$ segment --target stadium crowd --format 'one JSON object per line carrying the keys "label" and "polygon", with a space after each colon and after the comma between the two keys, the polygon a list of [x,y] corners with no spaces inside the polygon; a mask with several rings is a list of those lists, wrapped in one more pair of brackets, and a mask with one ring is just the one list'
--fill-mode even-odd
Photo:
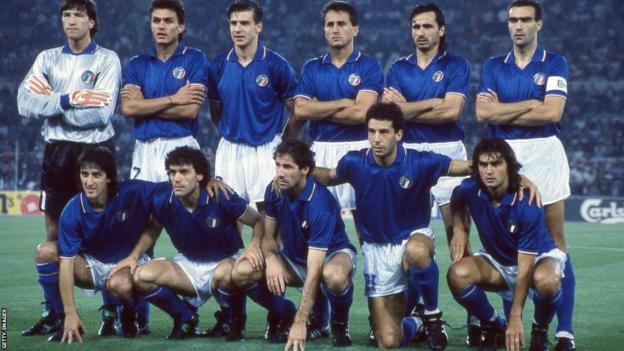
{"label": "stadium crowd", "polygon": [[[547,20],[540,36],[543,47],[565,55],[570,66],[570,89],[560,135],[567,151],[571,170],[571,188],[574,195],[624,196],[623,122],[620,115],[623,109],[624,83],[624,43],[617,38],[619,15],[624,12],[624,3],[614,0],[600,1],[578,0],[573,2],[543,1]],[[18,117],[16,102],[17,87],[38,52],[49,47],[62,45],[64,39],[56,11],[57,4],[44,0],[21,1],[10,0],[11,10],[0,14],[5,23],[17,21],[24,25],[4,27],[0,34],[5,49],[0,61],[0,137],[4,140],[0,145],[0,190],[38,188],[43,147],[40,135],[41,121],[28,121]],[[467,58],[471,64],[470,93],[462,120],[467,131],[466,144],[470,151],[485,132],[475,119],[474,99],[478,86],[482,63],[490,56],[510,50],[508,36],[504,25],[506,0],[496,0],[485,2],[460,2],[442,0],[438,2],[446,13],[449,50]],[[298,72],[307,58],[322,54],[326,48],[321,33],[319,12],[324,1],[293,1],[267,0],[261,2],[265,12],[265,27],[261,38],[267,46],[281,53]],[[384,1],[358,0],[357,5],[361,13],[361,31],[356,40],[357,47],[379,59],[386,71],[394,60],[413,51],[409,30],[408,15],[414,3],[397,0]],[[123,69],[131,57],[145,50],[152,44],[146,11],[149,0],[133,1],[109,0],[99,3],[99,30],[95,40],[118,53]],[[230,48],[231,42],[224,13],[230,1],[214,0],[209,7],[199,1],[187,0],[187,29],[185,43],[204,50],[210,59]],[[115,120],[117,157],[121,176],[126,177],[129,173],[132,143],[132,123],[117,113]],[[212,164],[219,133],[210,121],[207,103],[200,115],[201,133],[196,137]]]}

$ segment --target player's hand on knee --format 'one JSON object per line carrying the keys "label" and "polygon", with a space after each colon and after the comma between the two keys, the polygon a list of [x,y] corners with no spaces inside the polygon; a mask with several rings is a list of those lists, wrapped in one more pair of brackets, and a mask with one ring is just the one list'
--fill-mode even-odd
{"label": "player's hand on knee", "polygon": [[25,86],[26,90],[32,93],[49,96],[54,92],[48,83],[46,79],[35,75],[30,75],[27,79]]}
{"label": "player's hand on knee", "polygon": [[205,97],[205,87],[200,84],[192,84],[188,82],[178,90],[171,98],[173,103],[177,105],[199,104],[200,105],[204,103]]}
{"label": "player's hand on knee", "polygon": [[518,197],[519,201],[523,200],[524,196],[524,190],[528,190],[529,194],[528,204],[531,205],[534,200],[537,206],[541,208],[542,204],[541,194],[537,186],[529,179],[526,176],[522,175],[521,180],[520,186],[518,192]]}
{"label": "player's hand on knee", "polygon": [[81,343],[83,342],[82,335],[86,333],[86,328],[76,312],[70,313],[65,316],[63,335],[61,339],[61,343],[66,342],[70,345],[75,339]]}
{"label": "player's hand on knee", "polygon": [[130,268],[130,274],[134,274],[135,271],[137,267],[137,260],[132,257],[126,257],[117,263],[111,270],[109,274],[109,278],[119,271],[120,271],[126,268]]}
{"label": "player's hand on knee", "polygon": [[79,90],[69,94],[69,102],[72,107],[77,108],[97,108],[102,107],[110,103],[112,99],[110,92],[102,89],[93,89],[89,90]]}
{"label": "player's hand on knee", "polygon": [[213,177],[211,178],[206,187],[207,192],[210,197],[218,197],[219,192],[222,192],[229,201],[231,194],[234,194],[234,190],[227,184],[221,180]]}
{"label": "player's hand on knee", "polygon": [[463,258],[466,249],[467,241],[467,236],[463,233],[455,233],[451,239],[450,250],[451,258],[453,263],[457,262]]}
{"label": "player's hand on knee", "polygon": [[287,281],[283,267],[277,262],[272,262],[277,259],[277,258],[266,261],[266,274],[267,285],[270,292],[275,295],[282,295],[285,293]]}
{"label": "player's hand on knee", "polygon": [[264,257],[261,250],[259,246],[250,244],[245,250],[243,254],[237,261],[245,259],[247,260],[255,271],[262,271],[265,267],[265,262]]}
{"label": "player's hand on knee", "polygon": [[307,328],[305,322],[295,322],[292,326],[289,331],[288,340],[284,350],[287,351],[291,349],[291,346],[293,351],[297,351],[299,350],[303,351],[305,348],[305,343],[307,335]]}

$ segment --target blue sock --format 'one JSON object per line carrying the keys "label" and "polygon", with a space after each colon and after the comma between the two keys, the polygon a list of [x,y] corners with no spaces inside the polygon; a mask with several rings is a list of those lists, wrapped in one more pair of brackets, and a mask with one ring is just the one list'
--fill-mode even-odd
{"label": "blue sock", "polygon": [[562,290],[560,289],[554,296],[549,298],[545,298],[537,291],[534,292],[533,299],[535,306],[534,317],[534,321],[538,327],[543,329],[547,329],[562,301],[561,297],[562,295]]}
{"label": "blue sock", "polygon": [[320,287],[310,314],[310,319],[314,320],[315,325],[312,326],[315,327],[324,328],[328,326],[330,317],[329,304],[329,300],[321,290]]}
{"label": "blue sock", "polygon": [[416,334],[419,329],[422,325],[422,320],[412,317],[404,317],[402,320],[402,325],[403,335],[400,344],[401,348],[407,345],[413,341]]}
{"label": "blue sock", "polygon": [[296,307],[294,303],[288,299],[282,296],[274,295],[269,291],[265,282],[259,282],[244,290],[246,294],[254,301],[281,319],[284,319],[292,317],[293,313],[296,312]]}
{"label": "blue sock", "polygon": [[353,301],[353,290],[354,290],[352,282],[349,282],[349,286],[345,290],[338,294],[335,293],[330,289],[323,283],[321,283],[321,289],[325,295],[329,300],[331,307],[331,321],[334,322],[344,323],[348,322],[349,316],[349,311]]}
{"label": "blue sock", "polygon": [[417,286],[422,295],[423,301],[425,306],[425,310],[430,311],[435,311],[438,307],[438,296],[439,274],[439,270],[436,261],[432,259],[429,265],[425,268],[421,269],[414,267],[409,267],[410,279],[415,286]]}
{"label": "blue sock", "polygon": [[406,316],[409,316],[417,304],[421,296],[421,293],[417,285],[414,285],[414,284],[410,278],[408,281],[408,288],[406,296]]}
{"label": "blue sock", "polygon": [[557,315],[558,323],[556,331],[559,332],[567,332],[574,335],[573,326],[573,316],[575,288],[575,276],[570,254],[567,254],[567,259],[564,271],[564,276],[562,279],[562,301],[560,306],[556,313]]}
{"label": "blue sock", "polygon": [[246,314],[245,308],[246,296],[244,293],[237,291],[230,291],[225,289],[219,288],[218,291],[220,295],[223,300],[228,306],[230,310],[230,318],[235,318],[242,319]]}
{"label": "blue sock", "polygon": [[481,326],[485,323],[493,322],[498,326],[504,323],[501,318],[497,316],[496,312],[493,307],[489,302],[485,293],[482,289],[475,285],[470,285],[456,294],[453,295],[457,302],[465,308],[469,314],[475,316],[481,321]]}
{"label": "blue sock", "polygon": [[134,313],[135,311],[137,317],[137,321],[142,324],[146,324],[149,322],[150,312],[149,304],[144,297],[137,297],[134,302],[134,307],[133,305]]}
{"label": "blue sock", "polygon": [[37,263],[36,268],[39,276],[38,279],[39,284],[42,286],[45,300],[46,308],[50,313],[56,316],[60,316],[63,312],[63,306],[59,286],[59,262],[50,262],[48,263]]}
{"label": "blue sock", "polygon": [[144,293],[143,296],[146,300],[158,307],[170,315],[172,318],[187,321],[191,319],[194,313],[190,306],[181,299],[170,289],[166,287],[160,287],[160,286]]}

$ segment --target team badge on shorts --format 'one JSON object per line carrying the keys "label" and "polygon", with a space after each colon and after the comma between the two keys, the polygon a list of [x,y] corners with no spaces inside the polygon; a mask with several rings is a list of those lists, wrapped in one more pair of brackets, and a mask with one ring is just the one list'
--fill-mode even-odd
{"label": "team badge on shorts", "polygon": [[116,212],[116,217],[119,222],[124,222],[127,218],[127,212],[123,210]]}
{"label": "team badge on shorts", "polygon": [[185,69],[182,67],[175,67],[172,72],[173,76],[177,79],[180,80],[184,78],[186,74]]}
{"label": "team badge on shorts", "polygon": [[261,87],[266,87],[269,81],[268,77],[265,75],[258,75],[255,80],[257,85]]}
{"label": "team badge on shorts", "polygon": [[207,218],[206,221],[207,226],[210,228],[216,228],[218,224],[218,222],[217,218]]}
{"label": "team badge on shorts", "polygon": [[441,71],[436,71],[432,76],[432,80],[437,83],[442,81],[444,78],[444,73]]}
{"label": "team badge on shorts", "polygon": [[90,84],[94,82],[95,75],[92,71],[88,70],[86,70],[81,74],[80,79],[83,83],[88,84]]}
{"label": "team badge on shorts", "polygon": [[354,73],[348,77],[348,81],[350,85],[355,86],[356,86],[360,85],[361,81],[361,77],[358,74]]}
{"label": "team badge on shorts", "polygon": [[533,80],[535,84],[539,86],[543,86],[545,83],[545,75],[542,73],[537,73],[533,76]]}
{"label": "team badge on shorts", "polygon": [[404,189],[409,189],[413,184],[413,183],[410,178],[406,176],[402,176],[399,181],[399,185]]}

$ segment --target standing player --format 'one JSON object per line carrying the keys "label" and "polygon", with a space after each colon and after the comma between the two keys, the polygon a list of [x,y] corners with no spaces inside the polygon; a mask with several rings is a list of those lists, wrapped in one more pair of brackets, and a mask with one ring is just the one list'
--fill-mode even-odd
{"label": "standing player", "polygon": [[[484,336],[478,350],[496,350],[498,341],[504,336],[507,351],[515,351],[524,346],[524,335],[522,321],[522,311],[530,286],[534,289],[533,299],[535,304],[530,351],[548,351],[547,328],[561,302],[561,276],[565,265],[566,255],[556,247],[546,228],[543,210],[517,197],[521,178],[518,172],[520,165],[516,160],[513,151],[503,139],[484,139],[475,148],[472,164],[473,177],[465,180],[454,190],[451,201],[454,221],[454,233],[451,252],[453,263],[448,272],[448,283],[455,299],[473,315],[479,318],[483,327]],[[474,220],[484,249],[473,256],[463,257],[468,235],[464,220],[468,210]],[[488,302],[484,290],[502,292],[503,297],[512,304],[507,325]]]}
{"label": "standing player", "polygon": [[292,99],[296,86],[295,72],[287,61],[276,53],[266,48],[258,39],[263,27],[263,10],[254,0],[238,0],[230,5],[227,11],[230,33],[234,47],[225,54],[214,59],[211,65],[209,94],[211,115],[214,124],[218,127],[222,137],[216,153],[215,166],[215,175],[223,178],[241,197],[254,204],[261,212],[265,185],[273,179],[274,169],[268,166],[272,163],[272,152],[281,140],[281,133],[285,123],[284,105],[292,112],[294,103]]}
{"label": "standing player", "polygon": [[[275,295],[284,295],[287,286],[302,286],[302,298],[293,321],[283,321],[283,328],[290,327],[286,349],[303,350],[308,334],[306,324],[319,290],[328,298],[332,308],[331,325],[334,347],[345,347],[351,345],[348,323],[348,316],[353,297],[352,277],[357,261],[356,249],[348,240],[336,201],[326,187],[316,182],[310,175],[315,166],[314,155],[305,143],[295,140],[289,140],[278,145],[274,154],[278,189],[274,189],[272,181],[266,188],[265,197],[266,208],[265,231],[262,246],[266,262],[266,270],[254,270],[251,263],[243,260],[238,261],[232,276],[237,285],[245,287],[249,295],[269,309],[271,304],[258,298],[260,290],[266,290],[265,281],[269,291]],[[278,241],[284,245],[281,249]]]}
{"label": "standing player", "polygon": [[[565,105],[567,94],[568,65],[563,57],[538,46],[537,35],[543,25],[541,4],[531,0],[518,0],[511,3],[508,8],[508,27],[514,49],[506,55],[489,59],[483,66],[480,90],[476,103],[476,113],[479,121],[488,123],[488,131],[492,137],[506,139],[523,165],[521,172],[534,180],[542,193],[547,228],[560,250],[567,251],[563,228],[564,216],[564,201],[570,194],[568,161],[562,145],[557,136],[560,132],[560,121]],[[574,350],[572,322],[574,299],[575,279],[571,261],[568,254],[562,285],[563,301],[558,312],[557,341],[556,350]]]}
{"label": "standing player", "polygon": [[[156,225],[165,228],[179,254],[173,259],[158,259],[138,268],[134,274],[135,287],[151,303],[167,312],[174,320],[174,327],[167,339],[176,339],[194,336],[198,322],[194,307],[199,307],[212,296],[217,294],[230,307],[231,313],[229,324],[231,328],[225,340],[234,341],[243,340],[243,329],[246,317],[244,309],[244,294],[236,289],[229,277],[236,258],[246,259],[255,266],[262,266],[264,262],[260,246],[263,222],[259,214],[247,205],[245,201],[235,194],[227,196],[222,192],[216,192],[216,196],[210,196],[205,188],[210,178],[208,161],[200,150],[185,146],[176,148],[167,155],[165,167],[170,175],[170,183],[166,183],[165,188],[155,194],[151,203]],[[128,266],[135,272],[137,258],[156,242],[158,235],[151,232],[142,236],[130,255],[119,264],[119,269]],[[243,246],[242,239],[236,229],[237,220],[253,228],[252,240],[242,255],[238,252]],[[175,293],[186,296],[186,302],[179,299]]]}
{"label": "standing player", "polygon": [[134,135],[136,139],[130,178],[159,182],[169,180],[164,165],[165,155],[176,147],[185,145],[200,148],[195,136],[199,125],[197,117],[204,100],[207,83],[208,63],[206,56],[200,50],[188,47],[182,41],[185,31],[185,11],[181,0],[153,0],[149,9],[150,23],[154,44],[148,51],[131,59],[125,71],[124,84],[121,94],[121,114],[125,117],[134,119]]}
{"label": "standing player", "polygon": [[[109,274],[114,265],[129,254],[143,231],[153,229],[148,225],[149,213],[149,201],[155,188],[153,183],[133,181],[118,183],[114,156],[105,146],[86,149],[77,160],[82,191],[70,200],[61,215],[59,227],[59,245],[49,242],[39,245],[37,249],[37,265],[45,267],[58,266],[58,274],[41,275],[40,282],[47,296],[52,300],[57,312],[64,317],[64,325],[49,341],[66,341],[70,343],[75,340],[82,342],[82,335],[86,330],[77,312],[73,292],[74,284],[86,289],[107,290],[122,303],[127,304],[131,303],[134,293],[132,274],[128,269]],[[121,316],[121,337],[136,337],[138,331],[131,308],[125,308],[125,314]],[[143,263],[150,259],[143,255],[138,262]]]}
{"label": "standing player", "polygon": [[[93,39],[97,31],[97,18],[95,2],[89,0],[65,0],[59,11],[67,42],[64,46],[47,50],[39,54],[18,90],[18,113],[25,118],[43,118],[42,135],[46,143],[41,174],[41,209],[44,213],[47,237],[47,242],[56,242],[58,222],[62,210],[71,197],[78,191],[78,181],[74,176],[78,157],[87,145],[102,145],[114,152],[112,140],[114,133],[111,118],[114,112],[120,81],[121,70],[119,59],[115,53],[99,46]],[[41,319],[29,329],[23,331],[23,335],[39,335],[54,332],[60,325],[60,311],[53,310],[52,301],[46,296],[45,308]],[[36,265],[41,280],[46,276],[58,274],[58,265]]]}

